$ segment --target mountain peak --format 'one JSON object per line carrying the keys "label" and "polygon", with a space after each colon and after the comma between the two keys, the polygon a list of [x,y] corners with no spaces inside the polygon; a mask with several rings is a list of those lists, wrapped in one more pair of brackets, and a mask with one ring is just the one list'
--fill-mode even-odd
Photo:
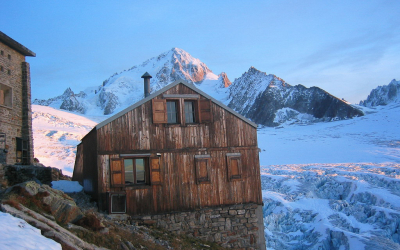
{"label": "mountain peak", "polygon": [[396,79],[394,79],[387,85],[379,86],[371,91],[366,100],[360,102],[360,105],[367,106],[365,107],[383,106],[387,105],[391,103],[399,103],[400,101],[400,81],[396,81]]}

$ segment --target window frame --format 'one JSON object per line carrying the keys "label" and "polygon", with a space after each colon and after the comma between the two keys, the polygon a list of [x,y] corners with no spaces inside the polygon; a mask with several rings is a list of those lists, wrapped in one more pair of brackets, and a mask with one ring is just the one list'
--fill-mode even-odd
{"label": "window frame", "polygon": [[[211,156],[209,155],[195,155],[195,163],[196,183],[199,184],[210,184],[211,182]],[[205,171],[208,174],[205,176],[204,177],[202,173]],[[205,164],[205,166],[204,166],[201,164]]]}
{"label": "window frame", "polygon": [[[184,99],[183,102],[184,110],[183,108],[183,113],[185,120],[185,124],[194,124],[199,123],[198,118],[195,116],[199,113],[197,112],[196,111],[197,101],[189,99]],[[191,110],[187,110],[187,103],[190,103],[191,105]],[[189,120],[191,119],[192,121]]]}
{"label": "window frame", "polygon": [[2,83],[0,83],[0,106],[6,107],[9,108],[13,108],[13,88],[9,86]]}
{"label": "window frame", "polygon": [[[181,115],[180,108],[180,100],[178,99],[166,99],[166,106],[167,120],[167,124],[173,125],[174,124],[181,124],[180,113]],[[175,103],[175,112],[176,122],[170,122],[169,117],[170,113],[173,113],[169,111],[169,107],[168,103]]]}
{"label": "window frame", "polygon": [[[123,169],[124,173],[124,185],[128,187],[131,186],[143,186],[150,185],[150,177],[149,170],[150,172],[149,163],[149,157],[137,156],[139,157],[126,157],[122,158]],[[144,183],[137,183],[137,177],[136,160],[138,160],[139,159],[143,159],[144,167],[144,172],[145,170],[144,177]],[[127,172],[125,168],[125,160],[132,160],[132,173],[134,182],[132,183],[128,183],[126,182],[127,176]]]}
{"label": "window frame", "polygon": [[[226,154],[227,166],[227,173],[228,181],[241,181],[243,177],[242,170],[242,164],[241,157],[241,153],[228,153]],[[236,164],[233,164],[233,161],[236,161]]]}
{"label": "window frame", "polygon": [[25,139],[18,137],[16,137],[16,161],[18,164],[22,164],[25,165],[29,164],[29,141]]}

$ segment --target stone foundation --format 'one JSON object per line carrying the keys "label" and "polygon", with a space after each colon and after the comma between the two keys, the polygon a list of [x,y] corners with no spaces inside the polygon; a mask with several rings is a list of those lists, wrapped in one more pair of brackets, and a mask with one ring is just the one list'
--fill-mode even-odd
{"label": "stone foundation", "polygon": [[266,249],[264,234],[264,229],[262,213],[262,206],[255,204],[241,204],[222,207],[206,208],[197,210],[190,212],[179,212],[166,214],[142,216],[134,216],[130,218],[132,224],[143,224],[156,226],[178,234],[186,234],[186,235],[217,243],[226,248],[241,249]]}

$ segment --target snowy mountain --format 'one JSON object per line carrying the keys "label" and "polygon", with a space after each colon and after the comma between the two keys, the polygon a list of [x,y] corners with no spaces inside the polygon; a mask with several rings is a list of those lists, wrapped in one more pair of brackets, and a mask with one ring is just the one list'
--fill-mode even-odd
{"label": "snowy mountain", "polygon": [[232,83],[229,94],[229,106],[254,122],[260,124],[268,126],[276,126],[289,120],[293,122],[304,122],[327,121],[334,119],[346,119],[358,116],[362,116],[363,112],[344,101],[337,98],[317,87],[307,88],[301,85],[292,86],[288,84],[280,78],[274,75],[268,75],[252,67]]}
{"label": "snowy mountain", "polygon": [[275,75],[269,75],[252,67],[232,83],[224,72],[216,76],[203,62],[181,49],[173,48],[173,49],[156,57],[154,57],[139,65],[112,76],[103,82],[101,86],[89,88],[76,94],[69,88],[60,96],[46,100],[34,100],[34,104],[50,106],[59,109],[76,112],[87,115],[111,115],[141,100],[144,96],[142,75],[147,71],[152,77],[150,83],[152,92],[156,91],[178,79],[183,79],[193,84],[200,89],[255,122],[267,126],[276,126],[289,120],[293,122],[306,122],[325,121],[335,119],[344,119],[364,115],[361,111],[317,87],[307,88],[301,85],[291,86]]}
{"label": "snowy mountain", "polygon": [[382,105],[386,105],[395,102],[399,103],[400,101],[400,81],[396,81],[394,78],[388,85],[380,86],[379,86],[371,91],[370,95],[368,96],[366,100],[360,102],[360,105],[362,105],[366,107],[372,107]]}
{"label": "snowy mountain", "polygon": [[226,95],[226,89],[231,83],[226,74],[215,75],[205,64],[198,59],[193,57],[182,49],[174,48],[156,57],[151,58],[140,65],[133,67],[120,73],[116,73],[106,80],[100,86],[89,88],[76,94],[69,88],[60,96],[46,100],[41,100],[35,99],[33,104],[50,106],[55,108],[78,112],[87,115],[108,115],[113,114],[131,105],[144,98],[144,91],[142,75],[147,71],[152,77],[150,84],[152,93],[179,79],[183,79],[191,83],[218,99],[224,99]]}

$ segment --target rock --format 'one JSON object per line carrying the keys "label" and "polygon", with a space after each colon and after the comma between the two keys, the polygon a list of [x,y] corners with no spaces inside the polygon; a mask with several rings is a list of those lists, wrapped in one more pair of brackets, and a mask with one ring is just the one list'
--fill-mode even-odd
{"label": "rock", "polygon": [[50,212],[57,222],[62,224],[73,223],[82,218],[83,214],[80,209],[72,199],[61,191],[53,189],[47,185],[41,185],[33,181],[29,181],[14,186],[7,189],[5,193],[9,198],[14,194],[26,196],[32,196],[30,197],[25,197],[25,199],[29,199],[29,198],[38,200],[43,203],[46,212]]}
{"label": "rock", "polygon": [[34,181],[40,184],[45,184],[50,185],[52,181],[65,180],[70,180],[70,177],[63,175],[60,169],[50,167],[46,167],[40,163],[36,163],[36,165],[4,165],[4,177],[7,179],[8,185],[12,186],[13,185],[33,180]]}

